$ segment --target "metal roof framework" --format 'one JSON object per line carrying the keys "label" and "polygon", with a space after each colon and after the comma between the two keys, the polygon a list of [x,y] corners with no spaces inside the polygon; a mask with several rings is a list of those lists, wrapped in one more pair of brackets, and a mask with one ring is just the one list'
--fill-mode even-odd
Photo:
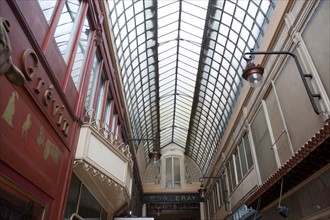
{"label": "metal roof framework", "polygon": [[193,159],[205,175],[209,170],[214,154],[218,149],[242,86],[241,73],[247,62],[242,58],[245,52],[258,48],[263,36],[272,13],[275,7],[275,2],[271,0],[249,0],[243,1],[221,0],[107,0],[111,24],[125,95],[126,104],[133,132],[133,137],[144,138],[151,138],[159,140],[158,144],[155,148],[152,142],[144,142],[144,149],[146,160],[148,160],[148,154],[153,148],[160,149],[174,143],[185,150],[185,154]]}

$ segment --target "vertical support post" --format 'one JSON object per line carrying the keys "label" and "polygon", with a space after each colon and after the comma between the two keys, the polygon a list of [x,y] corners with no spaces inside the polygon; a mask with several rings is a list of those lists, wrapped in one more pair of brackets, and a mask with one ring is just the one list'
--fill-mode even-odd
{"label": "vertical support post", "polygon": [[146,205],[144,202],[142,205],[142,217],[146,217]]}
{"label": "vertical support post", "polygon": [[205,203],[204,202],[200,202],[200,220],[206,220],[205,215]]}

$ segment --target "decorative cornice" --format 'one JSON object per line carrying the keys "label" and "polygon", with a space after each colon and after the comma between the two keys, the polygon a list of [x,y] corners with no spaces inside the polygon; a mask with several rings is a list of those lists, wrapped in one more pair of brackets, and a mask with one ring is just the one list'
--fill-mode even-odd
{"label": "decorative cornice", "polygon": [[80,159],[78,160],[74,160],[74,164],[73,167],[75,167],[79,165],[80,164],[82,165],[84,170],[89,173],[96,178],[97,177],[103,182],[105,182],[110,186],[114,185],[114,187],[116,191],[118,190],[122,191],[126,188],[123,186],[114,179],[108,176],[92,165],[87,162],[87,161]]}

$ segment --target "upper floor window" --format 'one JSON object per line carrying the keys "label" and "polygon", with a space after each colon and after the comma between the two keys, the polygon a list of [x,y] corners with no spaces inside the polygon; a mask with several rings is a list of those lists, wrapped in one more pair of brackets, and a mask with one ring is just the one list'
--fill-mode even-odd
{"label": "upper floor window", "polygon": [[235,174],[234,162],[233,157],[230,157],[230,159],[226,167],[227,172],[228,176],[229,191],[232,192],[234,188],[235,188],[237,184]]}
{"label": "upper floor window", "polygon": [[106,81],[103,74],[101,76],[101,80],[99,89],[97,97],[97,101],[95,111],[95,118],[99,120],[101,120],[102,115],[103,105],[105,94]]}
{"label": "upper floor window", "polygon": [[181,188],[181,180],[180,163],[180,159],[177,157],[170,157],[165,159],[165,188],[171,189],[176,188]]}
{"label": "upper floor window", "polygon": [[92,109],[93,107],[97,85],[101,64],[101,58],[99,53],[97,51],[96,53],[93,61],[91,73],[86,96],[85,105],[86,110]]}
{"label": "upper floor window", "polygon": [[80,4],[79,0],[66,0],[56,29],[54,34],[55,40],[65,61],[67,62],[73,45],[74,32],[75,33],[78,26],[78,20],[79,14]]}
{"label": "upper floor window", "polygon": [[112,119],[111,131],[116,135],[117,135],[117,131],[118,125],[117,127],[118,119],[118,114],[114,114],[113,118]]}
{"label": "upper floor window", "polygon": [[82,28],[76,51],[75,58],[72,68],[71,72],[71,76],[75,85],[77,89],[79,88],[82,76],[82,71],[85,63],[87,63],[85,58],[87,53],[88,44],[90,32],[91,31],[89,23],[87,16],[86,15],[84,22],[83,28]]}
{"label": "upper floor window", "polygon": [[269,129],[266,118],[266,113],[263,105],[259,110],[251,124],[251,131],[253,138],[254,145],[256,154],[256,160],[258,164],[261,180],[263,182],[277,170],[277,164],[274,152],[274,150],[270,149],[272,143]]}
{"label": "upper floor window", "polygon": [[40,6],[46,19],[48,23],[49,25],[51,20],[51,19],[56,6],[57,2],[56,0],[38,0]]}
{"label": "upper floor window", "polygon": [[112,122],[110,122],[112,117],[110,116],[112,116],[113,108],[113,102],[111,98],[110,92],[108,92],[107,100],[106,103],[105,116],[104,123],[108,125],[109,129],[110,127],[110,123]]}
{"label": "upper floor window", "polygon": [[242,139],[238,147],[239,157],[240,166],[242,170],[242,176],[244,176],[249,170],[253,165],[253,163],[251,151],[247,133],[246,133]]}
{"label": "upper floor window", "polygon": [[253,162],[251,153],[250,146],[247,133],[246,133],[241,140],[238,146],[235,150],[227,165],[227,170],[229,186],[230,191],[232,191],[236,186],[248,172],[251,168],[253,166]]}

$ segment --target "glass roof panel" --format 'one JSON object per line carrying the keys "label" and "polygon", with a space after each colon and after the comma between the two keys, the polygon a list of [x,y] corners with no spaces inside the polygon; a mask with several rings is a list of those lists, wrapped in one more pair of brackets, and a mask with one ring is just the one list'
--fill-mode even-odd
{"label": "glass roof panel", "polygon": [[[258,48],[275,4],[272,0],[257,1],[215,0],[163,0],[159,1],[153,0],[107,0],[111,25],[123,82],[125,95],[134,138],[153,138],[159,140],[159,144],[156,148],[163,148],[172,142],[185,149],[185,154],[195,160],[204,174],[208,173],[215,152],[219,145],[234,107],[242,85],[240,74],[246,63],[242,56],[243,52]],[[145,142],[145,158],[153,147]]]}

